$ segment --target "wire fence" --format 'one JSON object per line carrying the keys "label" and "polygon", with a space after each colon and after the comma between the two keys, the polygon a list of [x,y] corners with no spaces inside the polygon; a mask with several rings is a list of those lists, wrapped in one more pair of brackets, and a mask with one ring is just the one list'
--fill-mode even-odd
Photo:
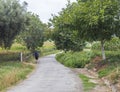
{"label": "wire fence", "polygon": [[0,62],[7,61],[19,61],[23,62],[24,61],[29,61],[32,57],[33,59],[33,54],[29,52],[28,53],[18,52],[1,52],[0,55]]}

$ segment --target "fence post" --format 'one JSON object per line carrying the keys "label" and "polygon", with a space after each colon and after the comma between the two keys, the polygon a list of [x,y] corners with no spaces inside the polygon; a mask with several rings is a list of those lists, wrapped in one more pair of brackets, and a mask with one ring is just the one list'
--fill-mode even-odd
{"label": "fence post", "polygon": [[23,59],[23,55],[21,51],[20,56],[20,60],[22,63]]}

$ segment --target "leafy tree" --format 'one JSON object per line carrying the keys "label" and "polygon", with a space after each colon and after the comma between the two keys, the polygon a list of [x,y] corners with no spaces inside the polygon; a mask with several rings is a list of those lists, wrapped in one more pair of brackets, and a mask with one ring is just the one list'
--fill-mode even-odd
{"label": "leafy tree", "polygon": [[75,33],[71,31],[68,31],[70,32],[63,30],[65,31],[57,31],[53,33],[53,38],[55,42],[55,44],[57,48],[57,49],[67,51],[71,50],[72,51],[79,51],[83,50],[84,46],[85,46],[85,42],[82,40],[78,38],[76,38],[76,33]]}
{"label": "leafy tree", "polygon": [[[54,22],[53,20],[52,22],[54,26],[57,31],[62,27],[63,31],[67,31],[69,30],[73,32],[76,31],[77,34],[76,37],[77,38],[83,39],[87,41],[99,41],[101,42],[101,46],[103,59],[104,61],[106,58],[104,50],[104,44],[106,40],[110,40],[113,34],[118,34],[118,37],[120,33],[119,29],[120,25],[120,9],[119,0],[84,0],[76,0],[78,1],[71,4],[69,1],[67,7],[60,12],[58,16],[54,16],[53,18]],[[64,35],[64,32],[63,33]]]}
{"label": "leafy tree", "polygon": [[27,22],[26,11],[26,9],[27,3],[25,2],[21,5],[18,0],[0,0],[0,46],[4,47],[6,50],[6,48],[10,48],[14,39],[15,39],[16,35],[17,35],[21,32],[20,31],[24,29]]}
{"label": "leafy tree", "polygon": [[53,28],[52,28],[50,23],[46,24],[44,24],[44,38],[45,42],[47,40],[52,40]]}
{"label": "leafy tree", "polygon": [[44,39],[43,30],[44,32],[44,24],[40,21],[39,16],[34,14],[28,13],[29,17],[29,25],[27,25],[25,31],[21,33],[22,38],[25,43],[25,44],[29,50],[34,51],[37,47],[41,47],[43,45]]}
{"label": "leafy tree", "polygon": [[54,27],[53,39],[54,39],[56,47],[58,48],[56,49],[59,49],[67,51],[71,50],[74,51],[79,51],[83,50],[84,45],[85,47],[85,43],[80,37],[79,38],[77,34],[78,34],[76,30],[74,29],[74,25],[71,24],[73,24],[72,21],[73,23],[72,19],[73,20],[71,16],[71,14],[73,14],[72,8],[75,7],[76,7],[76,3],[73,3],[72,6],[70,2],[68,2],[67,7],[68,8],[63,8],[61,12],[60,11],[58,16],[54,15],[53,14],[53,19],[50,20],[52,23]]}
{"label": "leafy tree", "polygon": [[76,11],[73,13],[77,16],[73,16],[74,20],[73,21],[75,22],[73,22],[75,26],[75,29],[77,29],[80,37],[81,37],[86,40],[91,41],[101,41],[101,45],[103,60],[105,60],[106,59],[104,49],[104,44],[106,40],[110,40],[112,35],[116,33],[117,28],[116,23],[119,23],[116,21],[120,21],[115,17],[118,15],[119,5],[117,0],[103,0],[105,1],[99,0],[88,0],[84,2],[80,0],[77,1],[79,1],[78,4],[77,11]]}

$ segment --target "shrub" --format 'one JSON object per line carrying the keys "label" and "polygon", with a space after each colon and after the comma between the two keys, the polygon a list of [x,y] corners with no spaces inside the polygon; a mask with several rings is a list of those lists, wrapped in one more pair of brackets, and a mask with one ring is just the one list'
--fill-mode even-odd
{"label": "shrub", "polygon": [[92,56],[93,57],[94,56],[92,52],[68,52],[66,53],[61,53],[57,55],[56,54],[56,58],[58,61],[66,66],[76,68],[82,68],[83,67],[90,62]]}
{"label": "shrub", "polygon": [[[113,37],[110,41],[106,41],[104,45],[105,46],[105,50],[110,51],[116,51],[120,50],[120,39],[116,37]],[[94,43],[93,42],[92,49],[93,50],[101,50],[101,45],[99,41]]]}

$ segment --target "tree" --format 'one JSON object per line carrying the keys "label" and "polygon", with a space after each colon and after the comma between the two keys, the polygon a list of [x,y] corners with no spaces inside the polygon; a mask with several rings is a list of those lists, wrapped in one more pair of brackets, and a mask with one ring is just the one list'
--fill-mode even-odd
{"label": "tree", "polygon": [[6,49],[6,48],[10,48],[14,39],[15,39],[16,35],[17,35],[21,32],[20,31],[24,29],[27,22],[26,11],[26,9],[27,3],[25,2],[21,5],[18,0],[0,0],[0,45]]}
{"label": "tree", "polygon": [[69,29],[71,31],[77,31],[75,32],[79,35],[76,35],[77,39],[79,37],[80,39],[88,41],[101,41],[101,45],[103,60],[107,59],[106,58],[104,50],[104,44],[106,40],[110,40],[112,36],[113,35],[115,34],[119,36],[120,32],[119,28],[120,26],[120,9],[119,0],[84,0],[77,0],[76,4],[75,2],[71,4],[72,3],[68,3],[67,7],[60,12],[59,15],[60,16],[54,16],[53,19],[54,21],[52,22],[55,28],[55,30],[60,30],[62,24],[62,29],[65,29],[62,31],[66,31],[64,30]]}
{"label": "tree", "polygon": [[50,20],[52,23],[54,27],[53,39],[54,39],[56,47],[57,47],[57,49],[68,51],[70,50],[75,51],[79,51],[83,50],[83,48],[85,45],[85,41],[82,40],[77,34],[78,34],[76,30],[75,28],[74,30],[74,26],[72,22],[73,22],[72,19],[71,14],[73,14],[73,10],[72,12],[73,7],[76,7],[76,3],[73,3],[72,6],[70,2],[68,2],[67,7],[68,8],[63,8],[61,12],[60,11],[58,16],[54,15],[53,14],[53,19]]}
{"label": "tree", "polygon": [[69,25],[70,27],[71,25],[72,30],[77,31],[78,34],[80,38],[85,40],[88,41],[101,41],[101,45],[102,51],[103,60],[105,60],[106,59],[104,49],[104,44],[106,40],[110,40],[112,35],[120,33],[118,30],[119,30],[120,24],[120,16],[119,18],[120,11],[119,13],[120,9],[119,1],[117,0],[103,0],[105,1],[99,0],[76,0],[79,2],[75,3],[77,4],[73,3],[77,6],[75,6],[72,4],[69,6],[73,8],[70,10],[74,12],[70,12],[67,14],[70,20]]}
{"label": "tree", "polygon": [[46,24],[44,24],[44,41],[48,40],[52,40],[53,28],[52,28],[50,23]]}
{"label": "tree", "polygon": [[112,1],[114,0],[103,0],[105,1],[99,0],[88,0],[84,2],[82,2],[81,0],[77,0],[80,2],[78,2],[79,6],[78,5],[78,10],[73,13],[77,16],[74,17],[73,15],[74,21],[75,22],[73,22],[76,27],[74,28],[77,29],[80,36],[84,39],[90,41],[101,41],[101,45],[103,60],[105,60],[106,59],[104,49],[104,44],[106,40],[110,40],[112,35],[116,33],[116,30],[118,30],[116,25],[116,20],[119,21],[116,17],[118,13],[119,7],[118,1],[116,0]]}
{"label": "tree", "polygon": [[39,16],[34,14],[28,13],[29,19],[29,25],[26,25],[26,30],[25,28],[24,32],[21,33],[21,36],[23,40],[25,43],[25,44],[29,50],[34,51],[37,47],[41,47],[43,45],[44,39],[43,30],[44,32],[44,24],[40,21]]}
{"label": "tree", "polygon": [[82,40],[78,38],[76,38],[76,34],[74,32],[70,31],[69,32],[67,31],[57,31],[53,33],[53,38],[55,42],[55,44],[57,48],[57,49],[67,51],[71,50],[72,51],[79,51],[83,50],[84,46],[85,46],[85,42]]}

